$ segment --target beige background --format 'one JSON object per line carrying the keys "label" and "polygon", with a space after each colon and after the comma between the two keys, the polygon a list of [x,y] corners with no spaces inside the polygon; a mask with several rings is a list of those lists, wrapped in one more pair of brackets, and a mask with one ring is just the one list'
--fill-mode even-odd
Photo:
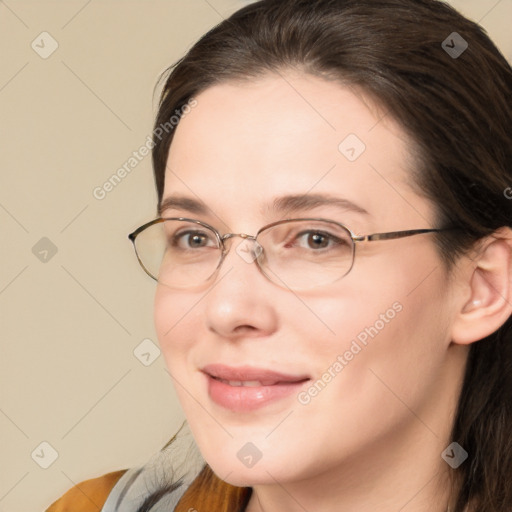
{"label": "beige background", "polygon": [[[126,234],[155,215],[155,196],[149,156],[142,160],[102,201],[92,195],[146,140],[151,131],[156,101],[151,96],[158,74],[182,55],[200,35],[245,2],[232,0],[105,0],[56,1],[0,0],[0,126],[1,146],[0,231],[0,327],[1,331],[0,386],[0,512],[21,512],[42,510],[78,481],[142,463],[171,437],[183,418],[161,356],[146,367],[133,353],[144,339],[157,343],[152,321],[153,282],[140,271]],[[512,61],[512,0],[459,0],[451,2],[467,16],[481,22],[508,58]],[[45,60],[31,48],[32,40],[40,53],[51,48],[48,36],[38,36],[46,30],[58,43],[57,50]],[[47,469],[40,467],[51,463],[53,450],[59,455]],[[53,254],[43,236],[58,250]],[[139,351],[155,345],[147,340]]]}

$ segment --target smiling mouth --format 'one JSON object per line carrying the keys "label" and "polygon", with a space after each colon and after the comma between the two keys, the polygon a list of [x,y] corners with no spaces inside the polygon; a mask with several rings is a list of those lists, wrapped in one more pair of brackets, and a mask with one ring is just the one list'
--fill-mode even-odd
{"label": "smiling mouth", "polygon": [[246,413],[260,409],[267,405],[281,401],[284,408],[287,404],[286,399],[300,391],[304,383],[311,380],[309,376],[301,375],[290,375],[265,369],[247,366],[237,367],[230,367],[225,365],[215,364],[206,366],[201,370],[206,378],[206,389],[209,397],[215,404],[233,412]]}
{"label": "smiling mouth", "polygon": [[310,379],[306,378],[300,380],[294,381],[286,381],[264,380],[261,381],[257,380],[249,380],[245,381],[237,380],[229,380],[223,379],[210,375],[214,379],[228,385],[235,387],[250,387],[273,386],[283,384],[299,384]]}
{"label": "smiling mouth", "polygon": [[231,367],[223,364],[211,364],[204,367],[201,371],[206,374],[215,379],[234,386],[246,386],[250,387],[263,386],[270,386],[280,384],[298,383],[309,379],[308,375],[294,375],[286,374],[267,369],[248,366]]}

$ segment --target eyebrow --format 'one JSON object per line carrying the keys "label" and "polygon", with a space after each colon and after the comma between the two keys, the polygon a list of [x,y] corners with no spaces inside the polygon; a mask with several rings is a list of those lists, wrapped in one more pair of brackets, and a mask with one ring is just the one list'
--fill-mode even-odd
{"label": "eyebrow", "polygon": [[186,211],[190,213],[197,214],[206,214],[209,210],[203,202],[198,200],[183,196],[170,196],[162,200],[158,207],[158,213],[161,217],[163,213],[168,210],[181,210]]}
{"label": "eyebrow", "polygon": [[[276,198],[262,210],[277,213],[293,213],[301,211],[307,211],[324,206],[334,206],[341,209],[365,215],[370,215],[367,210],[347,199],[323,194],[304,194],[300,195],[287,195]],[[161,202],[158,208],[158,213],[160,217],[165,211],[172,210],[181,210],[193,214],[202,215],[206,215],[212,211],[201,201],[185,196],[169,196]]]}
{"label": "eyebrow", "polygon": [[305,194],[300,195],[288,195],[276,198],[269,210],[279,212],[293,212],[310,210],[324,206],[334,206],[342,209],[346,211],[352,211],[359,214],[370,215],[365,209],[349,200],[344,198],[322,194]]}

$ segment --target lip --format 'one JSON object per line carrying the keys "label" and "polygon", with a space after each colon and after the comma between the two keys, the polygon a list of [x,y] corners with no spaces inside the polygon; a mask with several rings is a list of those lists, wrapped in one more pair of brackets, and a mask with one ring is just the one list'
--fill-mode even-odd
{"label": "lip", "polygon": [[[261,368],[246,366],[232,367],[220,364],[210,364],[201,369],[207,380],[208,393],[211,400],[217,404],[232,411],[241,412],[248,412],[254,410],[298,392],[311,377],[304,375],[292,375]],[[240,385],[245,383],[249,385]]]}

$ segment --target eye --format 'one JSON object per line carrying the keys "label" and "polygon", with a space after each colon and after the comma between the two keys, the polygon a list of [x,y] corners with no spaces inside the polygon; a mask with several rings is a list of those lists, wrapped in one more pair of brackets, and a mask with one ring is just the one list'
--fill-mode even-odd
{"label": "eye", "polygon": [[211,234],[205,231],[197,230],[189,230],[183,231],[174,234],[171,239],[171,246],[180,249],[198,249],[206,247],[217,247],[217,242],[213,234]]}
{"label": "eye", "polygon": [[318,250],[332,247],[333,245],[337,245],[345,242],[334,235],[323,231],[314,230],[316,231],[310,230],[312,231],[304,231],[297,234],[296,239],[299,243],[298,245],[303,248]]}

